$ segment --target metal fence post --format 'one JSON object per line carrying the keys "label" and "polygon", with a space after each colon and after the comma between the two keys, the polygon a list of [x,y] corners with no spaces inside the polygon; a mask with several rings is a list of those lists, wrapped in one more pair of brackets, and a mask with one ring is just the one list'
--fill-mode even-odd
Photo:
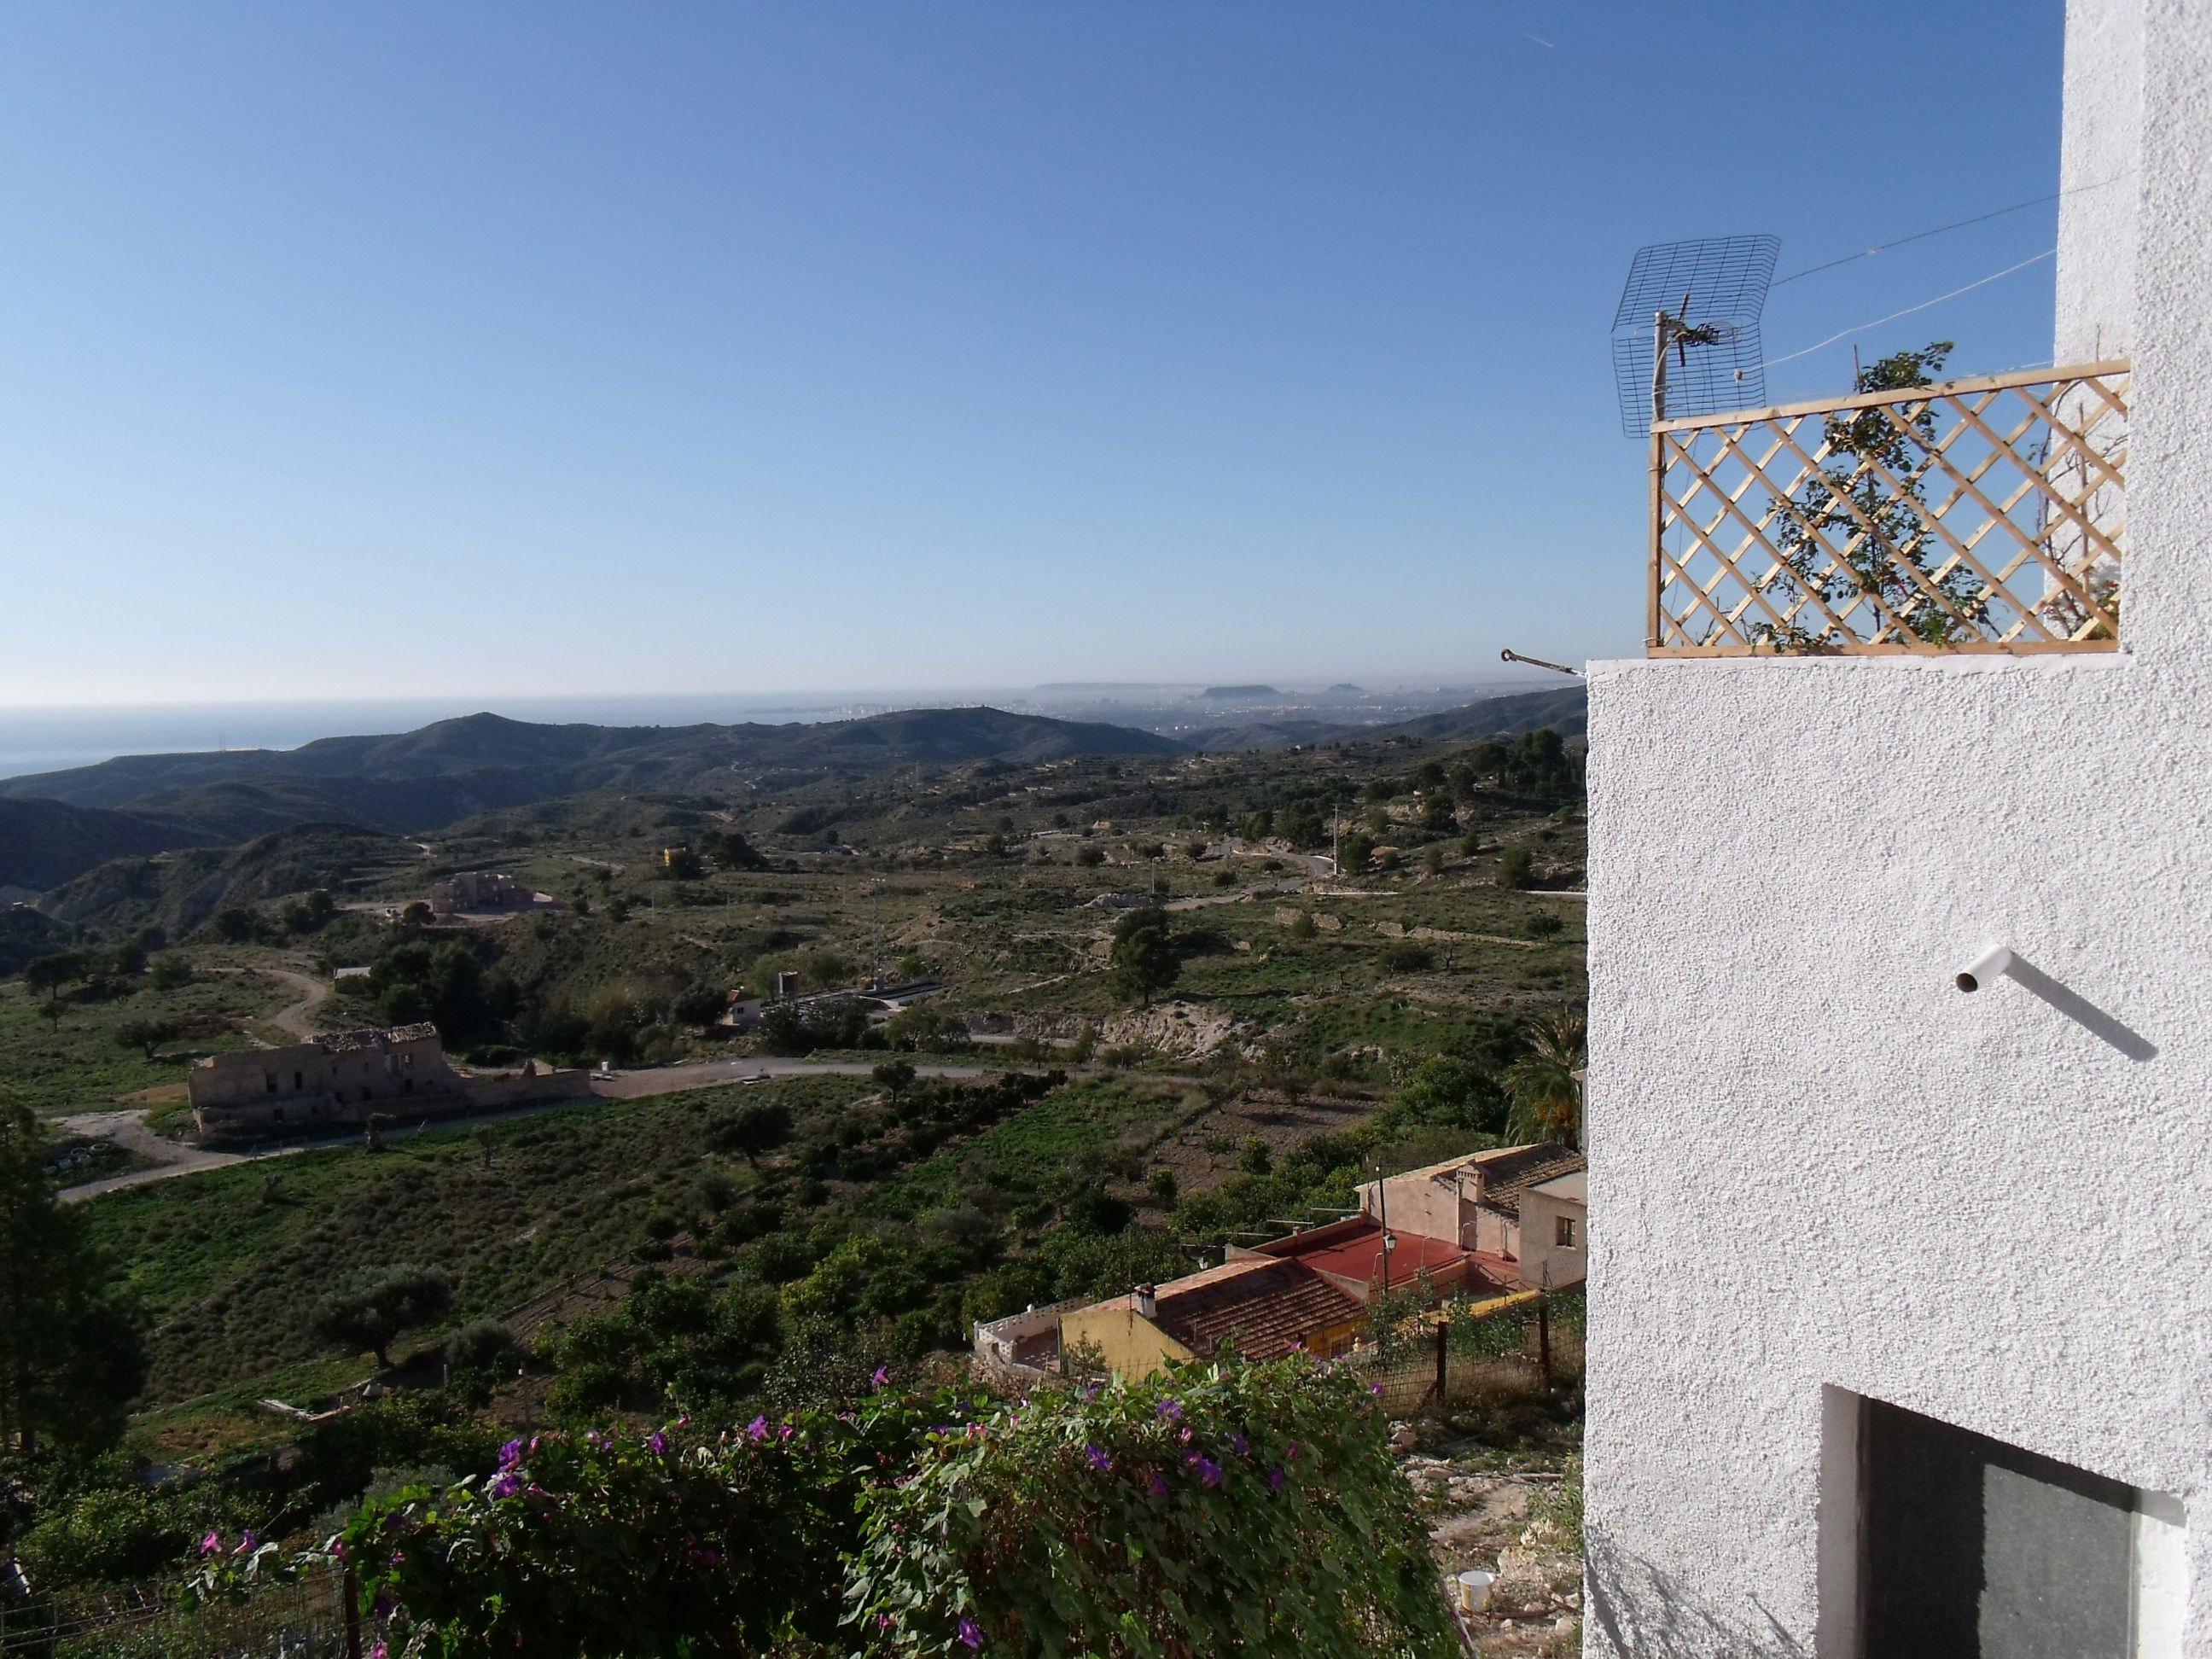
{"label": "metal fence post", "polygon": [[341,1587],[346,1659],[362,1659],[362,1635],[357,1576],[354,1568],[349,1565],[343,1571]]}
{"label": "metal fence post", "polygon": [[1447,1382],[1447,1337],[1449,1327],[1449,1317],[1440,1315],[1437,1319],[1435,1363],[1435,1390],[1438,1411],[1443,1411],[1448,1406]]}

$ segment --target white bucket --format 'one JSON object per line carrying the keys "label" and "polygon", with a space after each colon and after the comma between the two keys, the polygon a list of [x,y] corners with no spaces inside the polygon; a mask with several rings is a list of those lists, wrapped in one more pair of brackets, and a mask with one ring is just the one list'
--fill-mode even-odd
{"label": "white bucket", "polygon": [[1461,1608],[1470,1613],[1480,1611],[1486,1606],[1495,1576],[1489,1571],[1470,1569],[1458,1573],[1455,1579]]}

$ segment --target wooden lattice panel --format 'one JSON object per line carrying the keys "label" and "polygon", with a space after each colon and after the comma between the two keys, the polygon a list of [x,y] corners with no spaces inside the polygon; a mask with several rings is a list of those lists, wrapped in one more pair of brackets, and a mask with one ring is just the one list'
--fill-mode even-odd
{"label": "wooden lattice panel", "polygon": [[2118,643],[2130,364],[2119,360],[1659,423],[1652,428],[1653,538],[1647,646],[1651,655],[2110,651]]}

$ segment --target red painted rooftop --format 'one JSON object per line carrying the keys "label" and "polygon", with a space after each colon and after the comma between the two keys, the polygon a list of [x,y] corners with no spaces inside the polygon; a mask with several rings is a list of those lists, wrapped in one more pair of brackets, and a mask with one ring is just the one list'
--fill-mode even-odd
{"label": "red painted rooftop", "polygon": [[[1382,1279],[1382,1229],[1373,1219],[1361,1216],[1258,1246],[1258,1253],[1282,1259],[1295,1259],[1320,1272],[1364,1284],[1379,1284]],[[1397,1246],[1390,1254],[1389,1279],[1394,1285],[1410,1285],[1421,1271],[1435,1274],[1465,1261],[1468,1254],[1449,1242],[1396,1231]]]}

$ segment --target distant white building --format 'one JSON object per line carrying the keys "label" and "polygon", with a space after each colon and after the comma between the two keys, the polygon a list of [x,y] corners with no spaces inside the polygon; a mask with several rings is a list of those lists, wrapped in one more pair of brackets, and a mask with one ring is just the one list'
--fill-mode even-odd
{"label": "distant white building", "polygon": [[[2056,489],[2011,502],[2002,465],[1962,490],[1941,466],[1926,474],[1926,560],[1875,597],[1825,580],[1826,614],[1759,556],[1707,605],[1656,566],[1651,657],[1592,665],[1589,1182],[1605,1223],[1589,1240],[1587,1654],[2064,1659],[2212,1655],[2212,2],[2073,0],[2068,17],[2056,362],[2039,395],[2081,441],[2039,428],[2018,445]],[[1666,532],[1700,586],[1753,530],[1802,551],[1808,519],[1753,506],[1740,522],[1711,495]],[[2008,441],[2020,388],[1992,382],[1937,412],[1965,454]],[[1880,173],[1943,166],[1942,147],[1898,132],[1860,134]],[[1731,654],[1747,636],[1826,651],[1858,628],[1895,654]],[[2002,515],[2064,570],[2026,569],[2011,603],[1989,598],[2020,542]],[[1931,64],[1929,95],[1951,103],[2023,95]],[[1743,422],[1736,467],[1765,455],[1776,424]],[[1881,351],[1951,329],[1941,314],[1871,342]],[[1971,994],[1954,978],[1995,943],[2016,955],[1983,965]],[[1860,533],[1840,508],[1823,531],[1838,548]],[[1818,417],[1797,430],[1815,448],[1840,428]],[[1996,629],[2010,649],[1958,650]]]}

